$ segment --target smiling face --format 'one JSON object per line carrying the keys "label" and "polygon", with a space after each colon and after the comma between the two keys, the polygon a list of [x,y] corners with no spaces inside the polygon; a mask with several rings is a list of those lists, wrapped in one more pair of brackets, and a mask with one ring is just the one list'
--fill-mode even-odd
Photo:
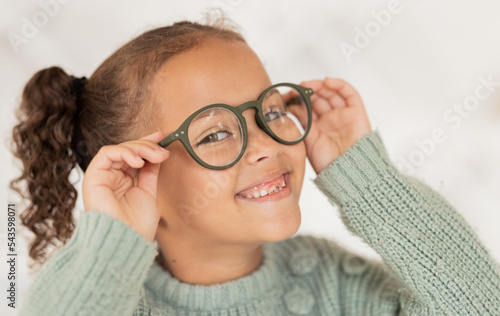
{"label": "smiling face", "polygon": [[[158,182],[158,205],[161,218],[157,234],[174,246],[176,240],[185,244],[205,245],[245,243],[259,243],[286,239],[295,233],[300,225],[301,217],[298,203],[304,175],[306,153],[303,141],[294,145],[284,145],[275,141],[257,126],[254,109],[248,109],[243,114],[246,120],[248,135],[247,148],[241,159],[233,166],[224,170],[210,170],[198,164],[188,153],[179,140],[169,144],[170,156],[161,166]],[[156,126],[167,135],[176,130],[192,113],[209,104],[222,103],[234,106],[257,99],[264,90],[272,84],[262,64],[254,52],[244,42],[215,39],[207,39],[195,47],[169,59],[155,76],[153,88],[154,98],[158,112]],[[266,192],[270,194],[257,198]]]}

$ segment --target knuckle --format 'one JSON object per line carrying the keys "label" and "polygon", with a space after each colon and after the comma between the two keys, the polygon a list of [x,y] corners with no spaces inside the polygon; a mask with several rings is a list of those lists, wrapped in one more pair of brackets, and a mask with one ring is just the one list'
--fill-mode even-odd
{"label": "knuckle", "polygon": [[107,153],[111,151],[112,151],[114,146],[112,145],[106,145],[102,146],[99,150],[99,152],[103,153]]}

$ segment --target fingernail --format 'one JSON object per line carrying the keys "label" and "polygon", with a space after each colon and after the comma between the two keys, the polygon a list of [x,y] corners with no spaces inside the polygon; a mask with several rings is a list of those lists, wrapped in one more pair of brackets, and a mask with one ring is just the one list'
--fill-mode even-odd
{"label": "fingernail", "polygon": [[167,152],[169,151],[164,148],[160,146],[157,146],[155,150],[158,154],[159,153],[163,154]]}

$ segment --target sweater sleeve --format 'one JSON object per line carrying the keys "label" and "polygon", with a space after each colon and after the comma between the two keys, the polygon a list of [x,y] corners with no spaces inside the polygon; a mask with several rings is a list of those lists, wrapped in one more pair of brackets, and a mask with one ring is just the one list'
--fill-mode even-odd
{"label": "sweater sleeve", "polygon": [[91,211],[85,211],[81,216],[74,232],[67,244],[56,252],[42,267],[29,289],[20,310],[20,316],[43,315],[55,316],[62,315],[132,315],[140,297],[141,289],[147,276],[147,272],[152,263],[157,252],[155,245],[139,234],[130,226],[101,212]]}
{"label": "sweater sleeve", "polygon": [[[368,289],[368,291],[383,291],[379,296],[380,300],[395,302],[398,315],[500,315],[500,269],[498,264],[494,261],[473,231],[460,214],[440,195],[417,179],[401,174],[390,161],[378,129],[363,137],[317,176],[314,182],[331,202],[339,206],[341,218],[348,230],[359,236],[380,254],[386,266],[386,275],[399,282],[384,285],[384,289]],[[382,311],[372,310],[372,315],[383,315]],[[396,300],[388,299],[388,291],[392,292]],[[383,306],[372,302],[370,306]]]}

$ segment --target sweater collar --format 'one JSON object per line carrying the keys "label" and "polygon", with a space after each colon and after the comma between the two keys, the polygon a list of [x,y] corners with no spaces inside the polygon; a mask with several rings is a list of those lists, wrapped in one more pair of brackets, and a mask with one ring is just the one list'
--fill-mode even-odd
{"label": "sweater collar", "polygon": [[273,248],[276,242],[268,242],[263,244],[263,251],[261,264],[257,269],[250,274],[237,279],[219,284],[209,285],[195,285],[183,282],[174,277],[169,271],[165,270],[155,262],[154,262],[149,271],[145,283],[146,290],[151,291],[153,296],[164,302],[167,306],[183,309],[208,311],[221,309],[252,302],[268,296],[272,290],[280,287],[280,275],[278,259]]}

